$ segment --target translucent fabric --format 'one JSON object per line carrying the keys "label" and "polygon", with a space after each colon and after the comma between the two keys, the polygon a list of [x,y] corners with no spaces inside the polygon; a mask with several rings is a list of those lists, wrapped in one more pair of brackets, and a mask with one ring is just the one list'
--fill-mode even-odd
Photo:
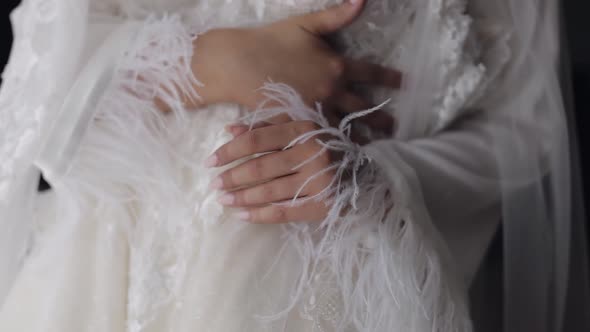
{"label": "translucent fabric", "polygon": [[[405,82],[400,92],[370,91],[370,97],[397,118],[398,127],[393,137],[381,138],[361,148],[348,138],[350,117],[337,128],[331,128],[318,111],[303,104],[296,91],[278,83],[265,86],[268,96],[281,106],[258,112],[258,117],[283,112],[295,119],[311,120],[336,137],[325,148],[345,152],[336,174],[353,173],[353,181],[335,181],[328,191],[336,203],[320,227],[301,223],[270,228],[238,223],[232,213],[215,202],[216,195],[206,188],[213,173],[200,166],[205,156],[227,139],[221,128],[245,113],[235,105],[221,105],[204,110],[187,110],[179,101],[179,90],[198,99],[198,73],[191,74],[190,64],[195,37],[213,27],[259,24],[325,7],[340,1],[246,0],[242,1],[25,1],[13,16],[18,38],[2,89],[2,155],[8,162],[0,174],[0,327],[33,331],[143,331],[207,329],[214,331],[470,331],[465,292],[499,223],[503,222],[505,270],[505,331],[558,331],[578,318],[570,309],[572,291],[585,284],[571,275],[573,261],[586,274],[585,248],[579,236],[584,221],[573,204],[581,198],[573,189],[575,162],[559,76],[560,45],[557,4],[550,0],[461,1],[457,0],[369,1],[361,20],[338,35],[348,56],[368,58],[402,70]],[[44,172],[54,189],[48,197],[35,195],[36,167]],[[172,116],[162,116],[152,101],[156,95],[172,109]],[[58,84],[48,84],[45,77],[55,77]]]}

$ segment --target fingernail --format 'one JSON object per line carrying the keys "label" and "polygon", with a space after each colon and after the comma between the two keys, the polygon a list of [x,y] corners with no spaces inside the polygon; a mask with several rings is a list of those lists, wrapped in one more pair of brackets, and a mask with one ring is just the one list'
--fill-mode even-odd
{"label": "fingernail", "polygon": [[223,188],[223,181],[218,175],[209,185],[209,189],[216,190]]}
{"label": "fingernail", "polygon": [[250,127],[242,124],[234,124],[236,125],[231,125],[230,127],[226,129],[234,138],[248,131]]}
{"label": "fingernail", "polygon": [[217,166],[218,162],[218,158],[216,154],[213,154],[205,160],[205,167],[209,168]]}
{"label": "fingernail", "polygon": [[349,0],[350,3],[354,5],[354,4],[358,3],[358,0]]}
{"label": "fingernail", "polygon": [[245,221],[250,219],[250,212],[246,211],[241,211],[237,213],[236,212],[236,217],[240,220],[241,220]]}
{"label": "fingernail", "polygon": [[235,195],[233,194],[225,194],[218,198],[218,202],[223,205],[232,205],[235,201]]}
{"label": "fingernail", "polygon": [[224,128],[226,131],[231,132],[235,127],[243,125],[239,123],[231,123],[233,124],[226,125]]}
{"label": "fingernail", "polygon": [[242,131],[238,128],[233,128],[230,133],[231,133],[231,134],[234,138],[238,136],[244,132]]}

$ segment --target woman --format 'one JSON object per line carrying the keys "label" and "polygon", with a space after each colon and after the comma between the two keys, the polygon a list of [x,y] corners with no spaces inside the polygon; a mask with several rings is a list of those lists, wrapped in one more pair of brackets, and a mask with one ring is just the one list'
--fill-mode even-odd
{"label": "woman", "polygon": [[[567,169],[553,164],[567,149],[567,135],[553,64],[557,50],[551,5],[472,2],[467,9],[464,1],[369,1],[358,19],[365,3],[328,1],[120,1],[91,3],[64,1],[25,1],[14,17],[17,40],[2,92],[7,138],[3,151],[9,163],[3,170],[3,235],[0,326],[7,330],[40,331],[439,331],[471,330],[464,293],[501,218],[508,229],[533,221],[523,253],[537,244],[537,229],[568,219],[559,196],[540,197],[542,179],[554,180],[554,193],[567,187]],[[531,313],[543,312],[553,297],[558,301],[548,322],[559,327],[566,275],[538,273],[538,288],[524,289],[540,296]],[[40,168],[54,188],[51,194],[32,198],[36,170]],[[358,60],[363,58],[403,72],[404,84],[398,93],[366,86],[398,87],[400,77],[396,71]],[[372,105],[396,115],[396,131],[387,135],[389,123]],[[507,318],[507,328],[521,327],[518,319]],[[368,126],[350,122],[365,115]],[[566,253],[556,244],[556,262]],[[46,77],[58,77],[54,84],[47,84]],[[508,278],[508,288],[521,284]]]}

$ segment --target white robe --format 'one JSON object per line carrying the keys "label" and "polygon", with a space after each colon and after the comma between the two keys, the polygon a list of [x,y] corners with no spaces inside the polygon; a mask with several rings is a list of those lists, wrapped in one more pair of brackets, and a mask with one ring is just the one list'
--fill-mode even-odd
{"label": "white robe", "polygon": [[[172,107],[174,116],[160,115],[151,101],[162,85],[173,83],[188,89],[196,85],[198,73],[192,78],[182,60],[192,56],[193,35],[214,27],[258,24],[322,7],[335,1],[208,1],[92,3],[87,17],[84,6],[65,1],[25,1],[13,19],[18,28],[14,52],[7,71],[3,97],[13,112],[35,109],[35,118],[12,132],[22,139],[27,129],[40,127],[31,141],[14,143],[26,158],[11,158],[22,163],[33,160],[53,184],[52,192],[38,195],[33,217],[34,240],[29,253],[0,307],[0,330],[5,331],[403,331],[470,331],[465,291],[500,220],[499,197],[495,186],[478,178],[494,170],[485,146],[486,133],[499,124],[485,122],[485,112],[466,111],[505,61],[500,55],[487,63],[479,52],[497,51],[503,46],[502,31],[495,31],[490,44],[469,41],[477,37],[461,1],[427,1],[415,13],[413,24],[401,19],[412,17],[393,1],[371,1],[365,15],[342,35],[351,56],[372,55],[384,64],[409,72],[410,81],[419,72],[436,83],[428,86],[431,98],[408,98],[382,91],[374,93],[375,102],[394,97],[394,112],[403,127],[396,138],[377,141],[361,149],[343,138],[349,158],[369,162],[369,167],[358,171],[358,183],[344,185],[339,194],[359,209],[325,224],[330,230],[316,230],[304,223],[285,226],[248,224],[235,220],[230,209],[221,207],[207,185],[215,172],[202,166],[205,157],[230,138],[222,128],[245,113],[235,105],[220,105],[201,110],[187,110],[170,95],[160,95]],[[271,85],[275,94],[287,99],[284,111],[296,117],[323,121],[286,90]],[[429,38],[440,38],[442,44],[414,42],[420,26]],[[11,91],[28,91],[37,84],[42,86],[40,95],[27,101],[27,94],[9,95]],[[403,114],[405,109],[423,109],[423,122],[410,121],[413,115]],[[416,67],[413,51],[429,55],[427,65]],[[4,178],[22,180],[17,166]],[[45,33],[62,43],[44,44]],[[47,77],[57,78],[57,87],[47,87]],[[134,73],[147,78],[147,85],[139,84]],[[495,24],[488,22],[478,27],[484,30]],[[168,16],[145,16],[166,11]]]}

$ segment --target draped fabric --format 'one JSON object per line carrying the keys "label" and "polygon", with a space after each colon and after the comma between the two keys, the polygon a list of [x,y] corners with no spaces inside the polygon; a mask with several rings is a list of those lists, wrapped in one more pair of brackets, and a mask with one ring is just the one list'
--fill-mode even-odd
{"label": "draped fabric", "polygon": [[[369,58],[405,73],[401,92],[370,91],[373,101],[397,118],[399,125],[393,137],[381,138],[361,148],[348,138],[351,117],[332,129],[319,111],[303,104],[297,92],[278,82],[263,87],[280,106],[256,112],[258,119],[279,113],[315,122],[334,137],[325,147],[345,153],[336,175],[352,172],[354,181],[334,181],[328,192],[335,203],[325,221],[315,226],[304,222],[272,227],[240,224],[229,209],[222,208],[206,185],[215,173],[201,166],[205,157],[228,138],[221,128],[247,113],[235,105],[218,105],[192,111],[180,103],[179,91],[198,99],[199,76],[186,65],[198,52],[198,35],[216,27],[256,25],[322,8],[340,2],[303,0],[183,1],[134,0],[108,1],[28,0],[14,12],[15,44],[0,96],[2,166],[0,176],[0,329],[31,331],[185,331],[197,329],[216,331],[471,331],[465,293],[500,221],[504,229],[504,331],[557,331],[583,319],[569,308],[587,301],[587,293],[576,291],[587,271],[579,193],[576,154],[565,111],[559,67],[560,44],[557,8],[555,1],[369,0],[361,19],[338,35],[348,56]],[[39,168],[55,189],[48,195],[36,195],[34,189]],[[163,116],[153,102],[156,96],[173,111]]]}

